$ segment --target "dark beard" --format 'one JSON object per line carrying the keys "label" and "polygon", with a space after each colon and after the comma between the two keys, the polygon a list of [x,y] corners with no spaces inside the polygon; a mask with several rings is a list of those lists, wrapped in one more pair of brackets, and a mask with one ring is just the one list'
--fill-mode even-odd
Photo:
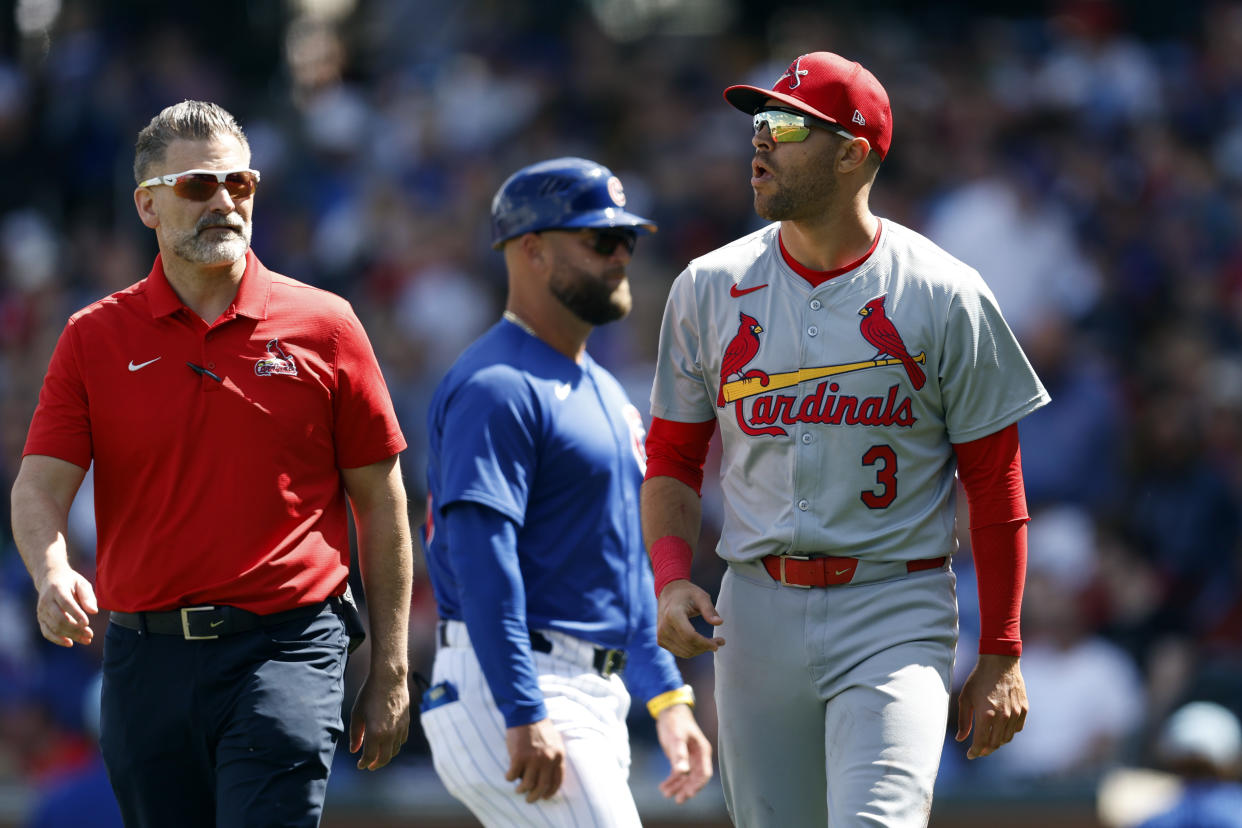
{"label": "dark beard", "polygon": [[564,266],[554,276],[549,284],[549,290],[566,308],[583,321],[593,326],[600,326],[623,318],[631,309],[632,301],[628,290],[624,290],[625,282],[611,291],[602,277],[596,278],[581,270]]}
{"label": "dark beard", "polygon": [[838,183],[830,171],[817,171],[815,175],[808,174],[791,181],[785,180],[777,190],[762,197],[757,192],[754,196],[754,208],[757,215],[768,221],[803,220],[814,219],[822,216],[827,205],[831,204],[838,188]]}

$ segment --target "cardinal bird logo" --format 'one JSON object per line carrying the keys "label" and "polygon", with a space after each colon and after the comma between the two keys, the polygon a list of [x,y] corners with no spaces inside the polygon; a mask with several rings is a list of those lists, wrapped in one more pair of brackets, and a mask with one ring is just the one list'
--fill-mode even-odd
{"label": "cardinal bird logo", "polygon": [[744,313],[739,313],[740,324],[737,332],[725,349],[721,362],[720,389],[718,393],[717,407],[725,407],[724,386],[729,378],[737,375],[744,379],[755,378],[765,387],[768,383],[768,374],[755,368],[742,374],[743,369],[756,355],[760,347],[759,333],[763,333],[763,329],[756,319]]}
{"label": "cardinal bird logo", "polygon": [[886,296],[880,296],[868,302],[857,312],[863,317],[860,323],[860,331],[865,340],[877,349],[876,360],[885,355],[900,360],[906,371],[913,387],[917,391],[924,386],[926,379],[925,373],[909,353],[901,336],[892,322],[887,318],[884,305]]}
{"label": "cardinal bird logo", "polygon": [[278,338],[273,338],[266,345],[267,357],[259,360],[255,363],[255,373],[259,376],[268,376],[279,375],[298,376],[298,371],[295,359],[281,347]]}

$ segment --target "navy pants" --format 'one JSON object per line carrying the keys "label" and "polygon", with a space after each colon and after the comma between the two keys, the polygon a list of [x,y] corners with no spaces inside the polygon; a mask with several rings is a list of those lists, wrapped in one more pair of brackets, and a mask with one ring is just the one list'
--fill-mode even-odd
{"label": "navy pants", "polygon": [[343,622],[329,606],[319,615],[210,640],[185,640],[177,636],[148,634],[110,624],[105,637],[100,748],[127,828],[313,828],[319,824],[332,756],[342,732],[343,675],[348,641]]}

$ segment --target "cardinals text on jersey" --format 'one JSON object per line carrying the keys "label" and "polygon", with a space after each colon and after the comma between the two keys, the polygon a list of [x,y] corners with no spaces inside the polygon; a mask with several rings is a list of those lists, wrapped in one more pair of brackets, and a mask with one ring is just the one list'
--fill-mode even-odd
{"label": "cardinals text on jersey", "polygon": [[[858,312],[861,317],[860,332],[865,340],[877,349],[875,357],[857,362],[809,367],[789,372],[772,374],[746,365],[759,354],[763,327],[758,320],[743,312],[739,314],[740,327],[723,351],[717,406],[734,405],[738,426],[746,434],[753,436],[787,436],[788,432],[778,424],[794,425],[800,422],[834,425],[859,425],[893,427],[909,427],[917,421],[909,394],[903,396],[900,383],[891,385],[885,395],[860,397],[841,393],[841,385],[835,381],[823,380],[807,396],[774,393],[784,388],[795,388],[803,383],[830,376],[897,365],[903,366],[913,390],[917,391],[925,385],[926,376],[920,365],[926,361],[926,354],[911,355],[898,331],[884,311],[885,295],[868,301]],[[743,404],[751,397],[748,415]]]}

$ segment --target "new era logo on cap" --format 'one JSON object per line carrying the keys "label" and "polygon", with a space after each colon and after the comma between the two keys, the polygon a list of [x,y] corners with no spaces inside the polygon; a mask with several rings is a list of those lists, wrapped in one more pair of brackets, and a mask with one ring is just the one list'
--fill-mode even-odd
{"label": "new era logo on cap", "polygon": [[723,94],[729,103],[748,114],[753,113],[770,98],[819,118],[839,124],[857,137],[865,138],[881,158],[886,156],[891,142],[892,128],[891,107],[886,91],[872,73],[858,63],[829,52],[814,52],[797,57],[770,89],[746,85],[735,85],[727,88]]}

